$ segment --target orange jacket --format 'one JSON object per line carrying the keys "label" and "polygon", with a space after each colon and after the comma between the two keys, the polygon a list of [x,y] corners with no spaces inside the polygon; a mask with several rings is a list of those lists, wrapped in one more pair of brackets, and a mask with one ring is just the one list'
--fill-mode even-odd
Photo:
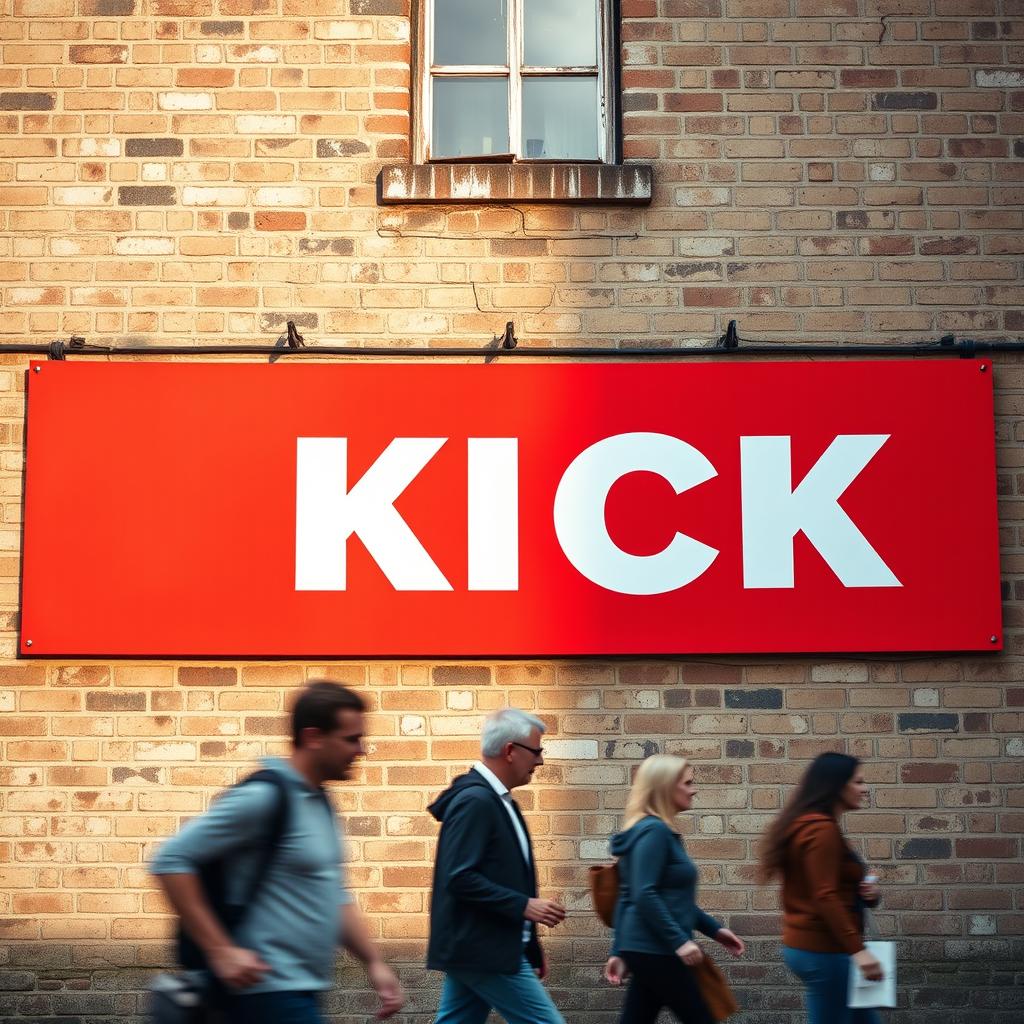
{"label": "orange jacket", "polygon": [[857,905],[858,887],[863,878],[864,867],[847,846],[837,822],[830,815],[809,812],[797,818],[791,826],[783,872],[782,898],[783,906],[783,943],[792,948],[818,952],[854,954],[864,948]]}

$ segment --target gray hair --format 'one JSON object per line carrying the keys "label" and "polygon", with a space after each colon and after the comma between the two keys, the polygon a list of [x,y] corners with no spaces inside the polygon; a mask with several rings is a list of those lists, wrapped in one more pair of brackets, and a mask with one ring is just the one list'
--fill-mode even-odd
{"label": "gray hair", "polygon": [[482,730],[481,747],[483,756],[492,757],[500,755],[505,745],[511,742],[518,742],[526,739],[535,727],[542,735],[546,730],[544,723],[536,717],[520,710],[512,708],[505,708],[495,712],[486,719]]}

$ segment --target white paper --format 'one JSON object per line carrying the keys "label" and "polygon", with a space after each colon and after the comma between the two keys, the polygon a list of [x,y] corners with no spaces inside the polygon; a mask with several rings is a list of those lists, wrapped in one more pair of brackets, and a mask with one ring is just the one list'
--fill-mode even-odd
{"label": "white paper", "polygon": [[897,1006],[896,991],[896,943],[887,941],[869,941],[864,944],[881,964],[884,975],[883,980],[876,982],[867,981],[851,957],[847,1005],[851,1008],[893,1007]]}

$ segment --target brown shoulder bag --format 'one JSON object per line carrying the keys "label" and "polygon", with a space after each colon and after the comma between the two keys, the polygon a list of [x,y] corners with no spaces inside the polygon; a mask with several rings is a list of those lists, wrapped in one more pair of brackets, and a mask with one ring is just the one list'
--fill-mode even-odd
{"label": "brown shoulder bag", "polygon": [[[738,1004],[721,969],[706,954],[697,966],[688,968],[693,974],[702,998],[712,1018],[717,1022],[723,1021],[740,1010]],[[588,880],[595,913],[606,927],[613,927],[614,915],[619,889],[618,863],[603,865],[591,865],[588,869]]]}
{"label": "brown shoulder bag", "polygon": [[588,870],[589,885],[595,912],[604,925],[613,928],[614,912],[618,897],[619,885],[618,863],[613,863],[608,865],[591,865]]}
{"label": "brown shoulder bag", "polygon": [[716,963],[705,954],[702,960],[694,967],[688,967],[695,979],[703,1001],[707,1007],[712,1018],[717,1022],[723,1021],[740,1009],[723,973]]}

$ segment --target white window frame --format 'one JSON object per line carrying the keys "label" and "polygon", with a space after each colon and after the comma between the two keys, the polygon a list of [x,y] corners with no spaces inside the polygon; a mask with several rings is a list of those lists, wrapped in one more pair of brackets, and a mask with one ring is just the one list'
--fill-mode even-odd
{"label": "white window frame", "polygon": [[524,44],[523,21],[524,0],[509,0],[507,53],[516,57],[509,65],[434,65],[433,60],[434,28],[434,0],[419,0],[416,22],[417,71],[414,87],[413,150],[415,162],[421,164],[433,162],[496,162],[495,155],[474,157],[431,157],[433,79],[440,77],[465,76],[507,78],[509,83],[509,141],[513,162],[536,163],[616,163],[618,158],[617,141],[618,114],[617,95],[618,72],[617,33],[612,19],[618,6],[615,0],[596,0],[597,21],[598,155],[596,159],[525,157],[522,141],[522,81],[524,77],[548,76],[569,77],[594,77],[595,66],[555,67],[528,66],[523,63]]}

